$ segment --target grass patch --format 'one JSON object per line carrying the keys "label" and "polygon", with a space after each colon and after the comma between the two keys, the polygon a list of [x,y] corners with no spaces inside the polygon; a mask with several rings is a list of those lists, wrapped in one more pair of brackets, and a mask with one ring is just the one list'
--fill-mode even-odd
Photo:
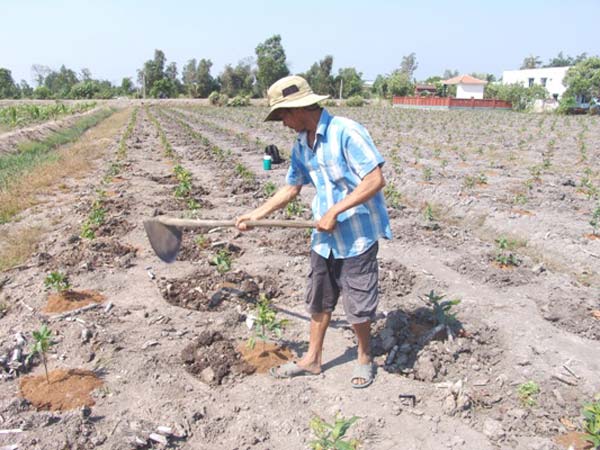
{"label": "grass patch", "polygon": [[32,227],[10,233],[3,233],[0,239],[0,272],[22,264],[30,258],[31,254],[35,251],[43,231],[41,227]]}
{"label": "grass patch", "polygon": [[0,187],[0,223],[5,223],[11,220],[15,215],[38,202],[36,193],[47,193],[49,187],[56,185],[62,189],[66,189],[64,182],[66,177],[80,175],[90,169],[93,160],[99,158],[110,147],[113,135],[121,128],[128,118],[130,110],[124,110],[114,114],[96,127],[90,130],[80,139],[74,143],[45,154],[46,158],[40,157],[36,163],[26,167],[22,165],[23,172],[12,178],[6,189]]}
{"label": "grass patch", "polygon": [[34,167],[45,162],[52,162],[57,160],[59,156],[51,151],[60,146],[77,140],[88,129],[95,126],[102,121],[114,113],[114,109],[105,109],[93,114],[85,117],[81,119],[75,124],[70,127],[54,132],[42,140],[38,141],[29,141],[18,144],[17,148],[17,152],[5,155],[0,157],[0,191],[5,190],[10,186],[11,182],[22,174]]}

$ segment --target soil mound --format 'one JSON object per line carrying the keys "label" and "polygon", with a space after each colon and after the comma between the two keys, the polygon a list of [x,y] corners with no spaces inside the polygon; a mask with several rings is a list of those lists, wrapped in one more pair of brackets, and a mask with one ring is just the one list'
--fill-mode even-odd
{"label": "soil mound", "polygon": [[47,304],[43,311],[46,313],[59,313],[69,311],[83,307],[93,303],[101,303],[106,299],[103,295],[95,291],[80,291],[68,290],[59,293],[51,294],[48,298]]}

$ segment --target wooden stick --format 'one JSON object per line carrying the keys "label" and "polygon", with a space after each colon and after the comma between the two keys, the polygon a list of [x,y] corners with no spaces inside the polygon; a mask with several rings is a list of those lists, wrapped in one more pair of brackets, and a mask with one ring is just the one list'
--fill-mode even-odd
{"label": "wooden stick", "polygon": [[[159,217],[152,220],[155,220],[165,225],[181,227],[209,228],[222,227],[235,227],[235,220],[219,220],[197,219],[183,219],[167,217]],[[245,221],[246,225],[252,227],[279,227],[302,228],[311,228],[316,226],[316,222],[305,220],[290,220],[268,219],[262,219],[260,220],[250,221]]]}

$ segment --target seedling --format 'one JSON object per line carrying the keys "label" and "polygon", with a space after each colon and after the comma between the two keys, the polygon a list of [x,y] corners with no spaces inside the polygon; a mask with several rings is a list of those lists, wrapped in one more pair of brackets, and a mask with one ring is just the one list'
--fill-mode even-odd
{"label": "seedling", "polygon": [[510,240],[505,237],[501,237],[495,240],[498,246],[498,251],[495,258],[495,261],[502,266],[506,267],[509,266],[519,266],[521,262],[512,252],[506,252],[512,249],[518,244],[514,241]]}
{"label": "seedling", "polygon": [[431,167],[423,167],[422,172],[423,177],[423,181],[428,182],[430,182],[432,179],[432,171]]}
{"label": "seedling", "polygon": [[228,250],[223,248],[223,249],[218,250],[217,254],[212,258],[212,264],[216,266],[218,272],[221,274],[228,272],[231,268],[231,255]]}
{"label": "seedling", "polygon": [[279,340],[281,337],[283,328],[284,328],[288,321],[286,319],[278,320],[276,318],[277,313],[271,306],[270,300],[263,294],[261,294],[256,308],[256,316],[254,322],[254,332],[252,337],[248,341],[247,346],[250,348],[254,348],[257,337],[263,341],[263,352],[265,349],[267,339],[268,341],[269,334],[274,334]]}
{"label": "seedling", "polygon": [[39,331],[34,331],[32,334],[35,342],[31,348],[30,357],[36,354],[40,354],[44,366],[47,382],[50,383],[48,374],[47,365],[47,361],[46,354],[52,344],[50,339],[51,335],[51,332],[44,323],[41,327]]}
{"label": "seedling", "polygon": [[265,197],[270,197],[276,192],[277,188],[277,187],[273,182],[269,181],[263,186],[263,190]]}
{"label": "seedling", "polygon": [[204,235],[200,234],[195,237],[194,240],[197,246],[202,249],[206,248],[208,245],[208,240]]}
{"label": "seedling", "polygon": [[584,439],[592,443],[595,449],[600,447],[600,400],[595,402],[584,405],[582,412],[584,419],[584,427],[585,435]]}
{"label": "seedling", "polygon": [[532,407],[537,404],[536,396],[540,393],[540,389],[539,385],[535,382],[530,380],[518,386],[517,393],[521,402],[525,406]]}
{"label": "seedling", "polygon": [[45,287],[53,289],[57,292],[61,292],[67,290],[71,287],[70,283],[68,282],[67,275],[60,272],[52,272],[45,278],[44,283]]}
{"label": "seedling", "polygon": [[285,212],[287,217],[295,217],[299,216],[303,213],[304,209],[304,206],[296,199],[295,199],[291,201],[286,205]]}
{"label": "seedling", "polygon": [[592,214],[592,218],[589,223],[593,228],[593,234],[594,236],[598,236],[598,231],[600,227],[600,204],[598,204],[598,205],[595,209]]}
{"label": "seedling", "polygon": [[460,299],[448,300],[442,300],[446,296],[436,294],[434,290],[431,290],[430,292],[421,298],[428,306],[432,308],[436,325],[441,325],[445,327],[448,327],[456,323],[456,314],[451,312],[452,307],[458,305],[461,301]]}
{"label": "seedling", "polygon": [[311,420],[309,425],[316,438],[309,443],[311,449],[316,450],[354,450],[358,449],[359,443],[357,439],[346,440],[345,435],[350,427],[358,420],[358,416],[352,416],[349,420],[337,413],[332,424],[326,422],[320,417],[315,415]]}
{"label": "seedling", "polygon": [[433,207],[428,203],[426,203],[423,214],[426,221],[431,223],[436,221],[437,220],[434,213]]}
{"label": "seedling", "polygon": [[252,171],[245,167],[242,163],[238,163],[235,167],[235,170],[238,175],[243,179],[247,181],[252,181],[255,179],[255,175]]}
{"label": "seedling", "polygon": [[398,209],[401,207],[401,193],[397,189],[395,185],[390,181],[384,188],[384,196],[391,208]]}

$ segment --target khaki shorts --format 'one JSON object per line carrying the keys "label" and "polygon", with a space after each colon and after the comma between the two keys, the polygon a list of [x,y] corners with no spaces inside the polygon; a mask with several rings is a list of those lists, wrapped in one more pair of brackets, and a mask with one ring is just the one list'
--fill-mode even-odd
{"label": "khaki shorts", "polygon": [[356,324],[374,320],[378,301],[378,265],[377,260],[378,244],[377,242],[361,255],[345,259],[334,259],[332,254],[329,258],[325,258],[311,250],[311,267],[309,272],[305,298],[307,310],[310,314],[326,312],[332,312],[336,306],[341,292],[343,306],[349,323]]}

